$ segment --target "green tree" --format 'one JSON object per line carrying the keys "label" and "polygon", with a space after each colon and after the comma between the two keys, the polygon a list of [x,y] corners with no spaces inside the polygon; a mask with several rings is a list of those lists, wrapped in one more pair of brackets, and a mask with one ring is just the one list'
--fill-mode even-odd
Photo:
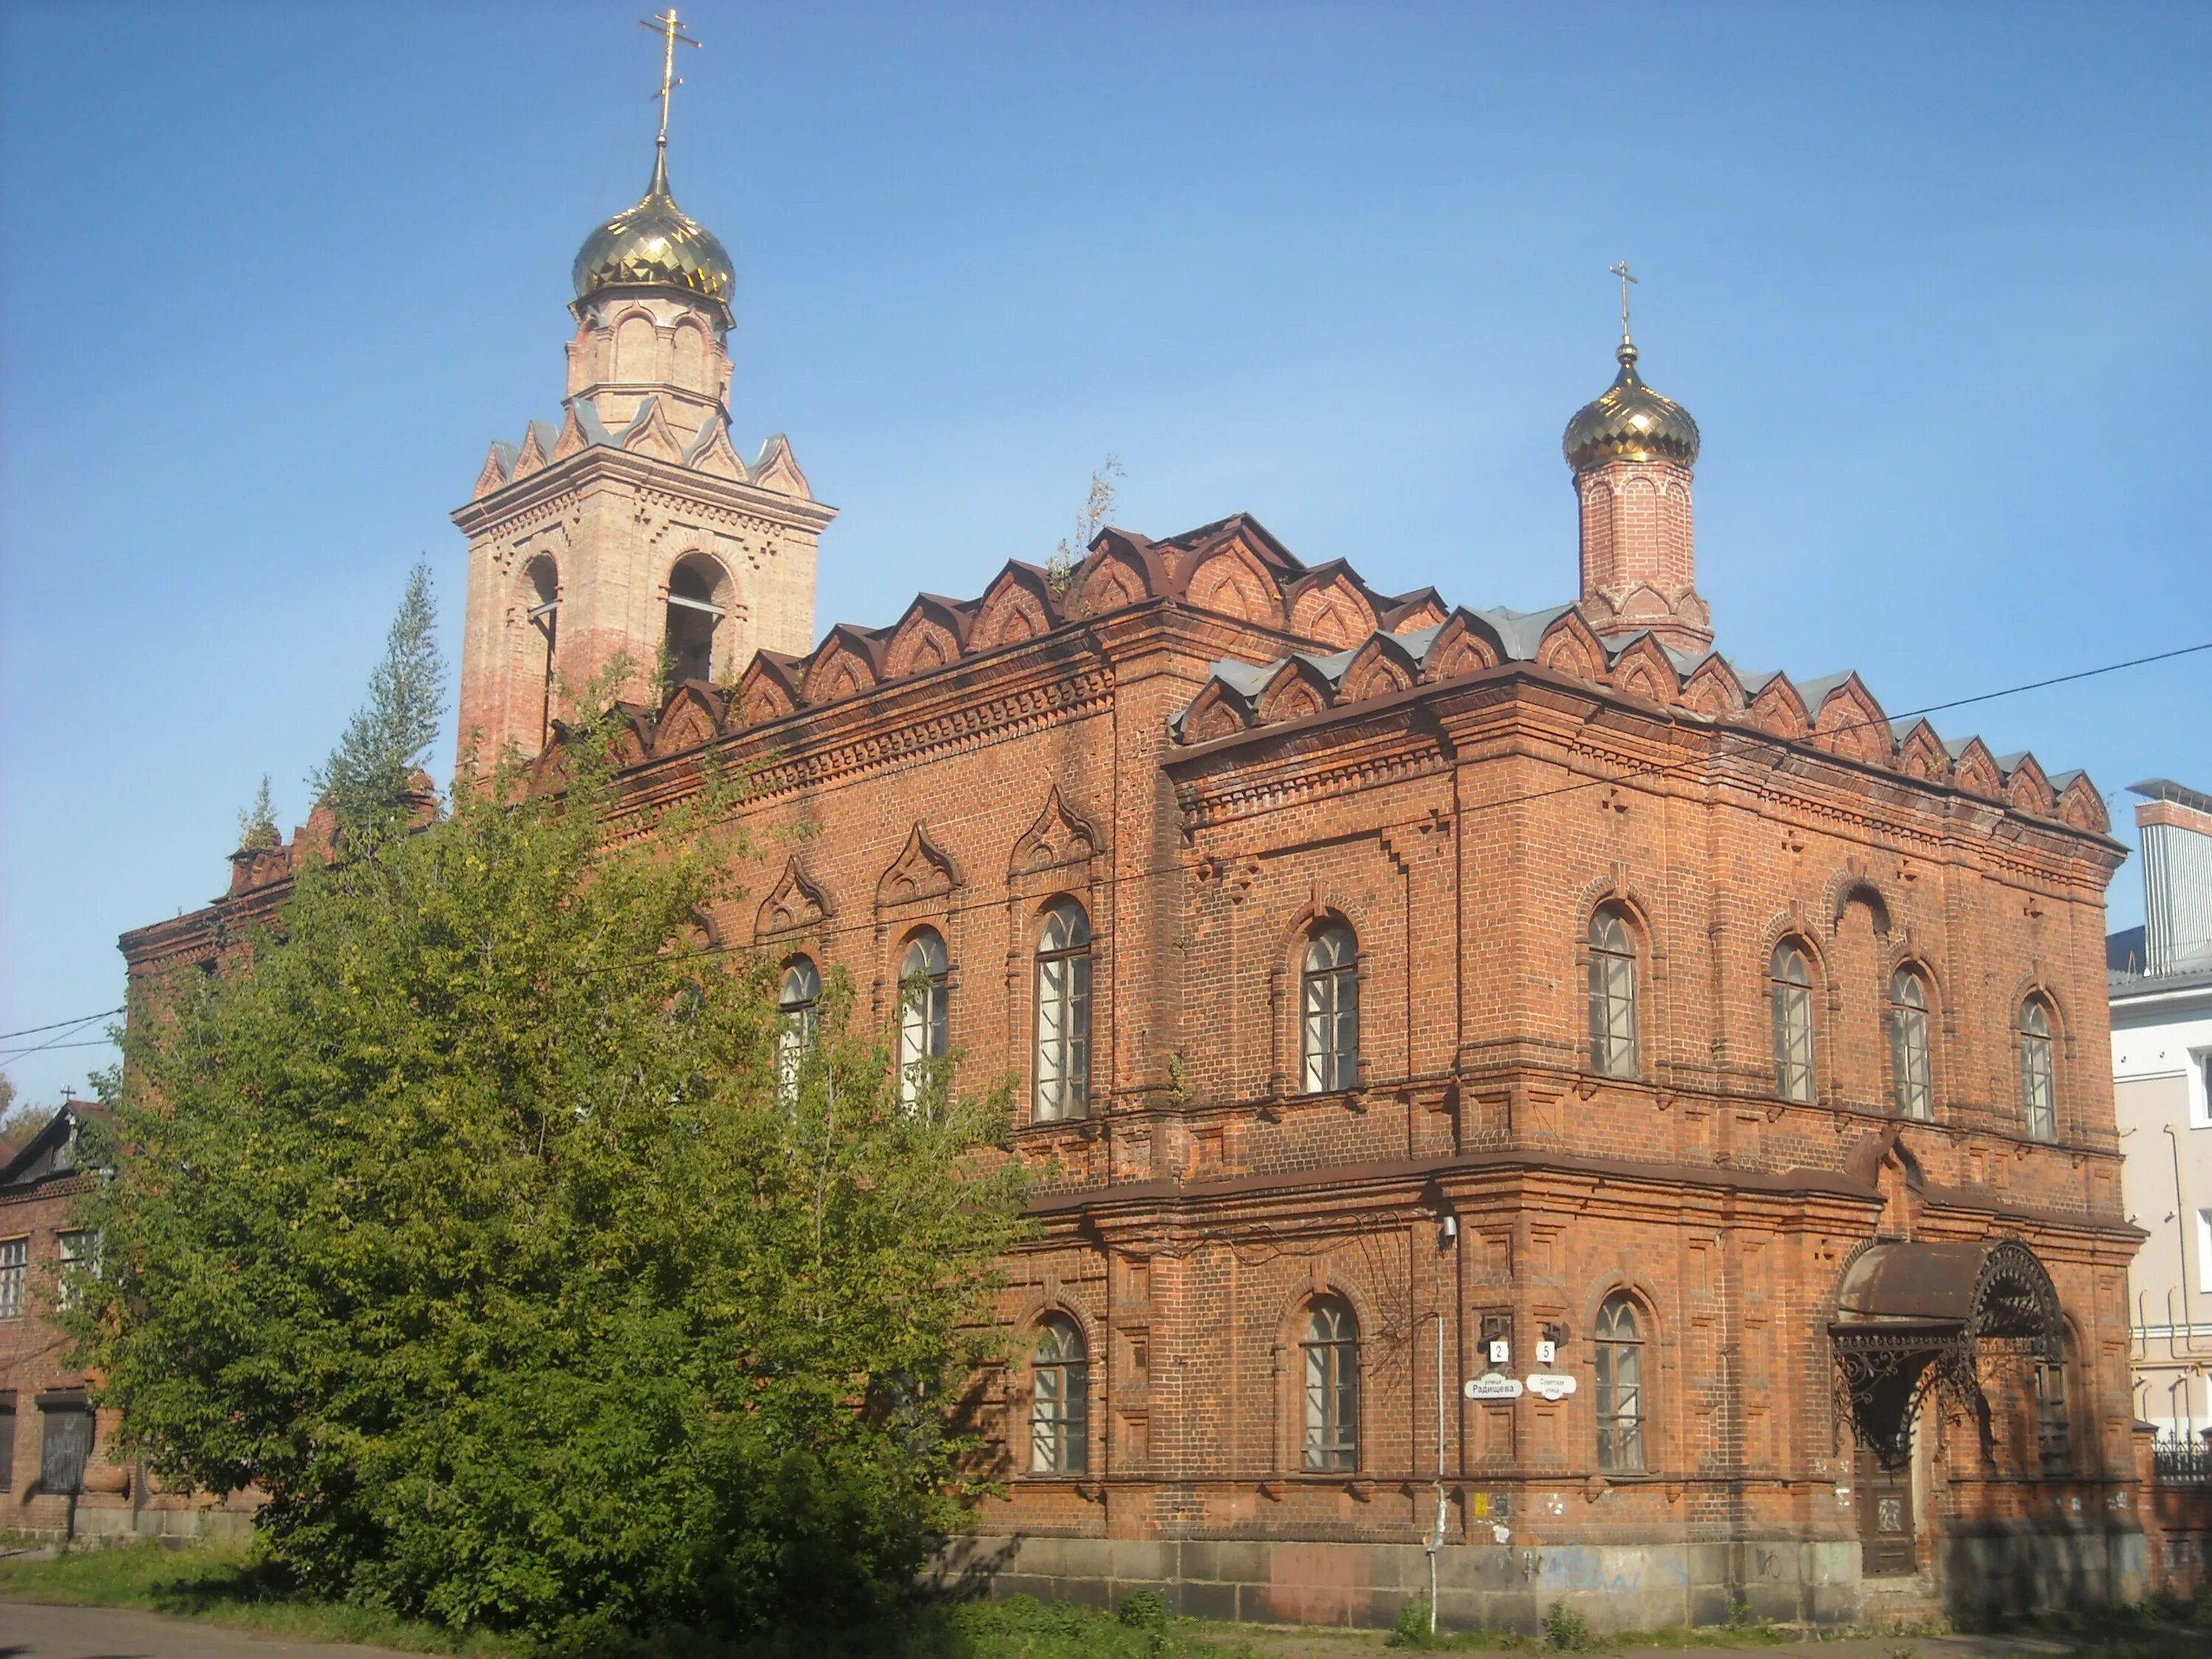
{"label": "green tree", "polygon": [[337,819],[342,845],[355,852],[408,821],[418,787],[415,775],[435,740],[444,710],[445,667],[436,641],[436,610],[428,562],[416,562],[387,637],[386,655],[371,676],[368,702],[355,713],[335,749],[308,780],[317,797],[328,802]]}
{"label": "green tree", "polygon": [[569,745],[565,795],[526,797],[511,766],[455,794],[447,817],[304,872],[270,930],[237,940],[228,972],[183,974],[138,993],[127,1034],[112,1179],[84,1200],[83,1223],[103,1230],[103,1278],[66,1318],[121,1418],[123,1443],[172,1483],[267,1492],[258,1526],[270,1555],[305,1589],[470,1626],[524,1629],[592,1651],[618,1631],[676,1623],[738,1631],[874,1610],[900,1595],[957,1508],[968,1440],[945,1408],[987,1356],[991,1265],[1020,1224],[1018,1168],[1000,1152],[1005,1102],[951,1100],[939,1084],[902,1108],[883,1043],[851,1024],[849,990],[835,981],[794,1088],[781,1088],[770,966],[697,944],[700,909],[729,896],[744,848],[726,828],[735,789],[711,778],[696,805],[647,821],[623,804],[601,731]]}

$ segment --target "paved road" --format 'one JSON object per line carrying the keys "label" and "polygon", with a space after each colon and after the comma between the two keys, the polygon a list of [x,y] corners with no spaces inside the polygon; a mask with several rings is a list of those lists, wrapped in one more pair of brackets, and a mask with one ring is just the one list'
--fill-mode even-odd
{"label": "paved road", "polygon": [[389,1649],[270,1638],[193,1620],[176,1619],[139,1610],[10,1601],[0,1603],[0,1659],[421,1659]]}

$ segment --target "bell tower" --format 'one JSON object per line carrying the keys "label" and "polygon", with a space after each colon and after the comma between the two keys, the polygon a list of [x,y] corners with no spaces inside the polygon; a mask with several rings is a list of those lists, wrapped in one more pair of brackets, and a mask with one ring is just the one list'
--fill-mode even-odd
{"label": "bell tower", "polygon": [[690,45],[672,9],[647,26],[664,38],[660,120],[649,188],[641,201],[592,231],[574,259],[565,398],[559,422],[530,422],[520,443],[494,442],[467,504],[452,515],[470,541],[459,717],[459,753],[475,744],[480,767],[511,746],[526,757],[542,749],[554,720],[574,714],[568,702],[623,662],[612,695],[655,704],[686,678],[732,684],[759,647],[797,654],[811,648],[817,543],[836,510],[817,501],[784,437],[770,436],[749,463],[732,444],[729,409],[732,261],[718,239],[678,209],[668,185],[667,128],[676,46]]}

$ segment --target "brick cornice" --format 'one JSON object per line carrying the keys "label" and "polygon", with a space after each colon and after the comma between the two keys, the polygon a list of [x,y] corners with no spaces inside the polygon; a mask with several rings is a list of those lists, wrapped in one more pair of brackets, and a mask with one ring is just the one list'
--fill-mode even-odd
{"label": "brick cornice", "polygon": [[672,502],[698,503],[752,515],[818,532],[835,519],[837,509],[813,501],[792,496],[606,445],[592,445],[453,511],[451,520],[472,540],[538,511],[556,497],[607,482],[663,495]]}

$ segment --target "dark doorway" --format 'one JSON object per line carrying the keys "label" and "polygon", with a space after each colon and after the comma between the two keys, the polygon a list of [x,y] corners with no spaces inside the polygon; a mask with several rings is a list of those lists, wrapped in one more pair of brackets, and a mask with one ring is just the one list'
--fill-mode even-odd
{"label": "dark doorway", "polygon": [[1863,1572],[1868,1577],[1914,1574],[1917,1571],[1917,1522],[1912,1490],[1912,1470],[1909,1458],[1893,1468],[1885,1468],[1873,1449],[1861,1446],[1856,1454],[1856,1498],[1863,1554]]}

